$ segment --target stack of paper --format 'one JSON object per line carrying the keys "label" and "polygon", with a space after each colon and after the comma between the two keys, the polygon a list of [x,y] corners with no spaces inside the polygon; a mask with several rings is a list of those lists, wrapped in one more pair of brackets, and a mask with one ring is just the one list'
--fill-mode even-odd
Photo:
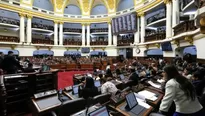
{"label": "stack of paper", "polygon": [[151,106],[150,105],[146,103],[145,97],[136,93],[134,93],[136,98],[139,105],[147,109],[149,109]]}
{"label": "stack of paper", "polygon": [[156,88],[161,88],[161,85],[159,84],[153,83],[152,81],[148,81],[148,83],[152,86]]}
{"label": "stack of paper", "polygon": [[146,90],[144,90],[139,92],[138,93],[138,94],[145,97],[146,99],[154,101],[157,100],[156,94]]}
{"label": "stack of paper", "polygon": [[166,81],[162,79],[158,79],[157,82],[162,83]]}

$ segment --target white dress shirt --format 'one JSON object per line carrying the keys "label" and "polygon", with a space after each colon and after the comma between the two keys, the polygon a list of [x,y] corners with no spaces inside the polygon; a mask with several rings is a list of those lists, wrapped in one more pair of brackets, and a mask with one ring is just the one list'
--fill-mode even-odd
{"label": "white dress shirt", "polygon": [[164,96],[162,101],[160,105],[160,111],[168,112],[169,109],[173,101],[174,101],[174,102],[176,106],[176,112],[187,114],[195,113],[196,112],[201,110],[202,108],[202,107],[197,98],[196,96],[195,100],[193,100],[192,99],[187,97],[184,92],[180,87],[179,83],[174,79],[170,79],[166,84],[165,91],[165,96]]}
{"label": "white dress shirt", "polygon": [[101,93],[110,93],[115,94],[118,90],[115,85],[116,84],[111,83],[113,82],[108,81],[102,85],[101,88]]}

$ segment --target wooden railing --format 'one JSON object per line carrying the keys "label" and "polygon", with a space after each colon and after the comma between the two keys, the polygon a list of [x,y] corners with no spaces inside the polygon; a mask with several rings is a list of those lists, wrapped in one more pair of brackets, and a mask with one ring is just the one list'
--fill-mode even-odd
{"label": "wooden railing", "polygon": [[98,29],[91,29],[90,31],[91,33],[104,32],[108,32],[108,28],[100,28]]}
{"label": "wooden railing", "polygon": [[90,45],[108,45],[108,41],[96,41],[94,42],[90,42]]}
{"label": "wooden railing", "polygon": [[32,41],[33,44],[46,44],[53,45],[54,43],[54,41],[49,39],[39,39],[33,38]]}
{"label": "wooden railing", "polygon": [[130,43],[134,43],[134,39],[126,39],[122,40],[118,40],[117,43],[118,46],[130,46]]}
{"label": "wooden railing", "polygon": [[18,43],[19,42],[19,38],[18,37],[6,36],[0,36],[0,42],[14,42]]}
{"label": "wooden railing", "polygon": [[19,26],[20,25],[19,20],[14,19],[5,17],[0,17],[0,23],[4,23],[8,24],[17,25]]}
{"label": "wooden railing", "polygon": [[194,20],[188,20],[190,21],[185,21],[179,24],[173,28],[174,30],[174,35],[176,35],[186,32],[195,30],[196,28]]}
{"label": "wooden railing", "polygon": [[70,32],[81,33],[82,31],[82,29],[69,28],[63,28],[63,31],[66,32]]}
{"label": "wooden railing", "polygon": [[148,18],[147,20],[147,24],[149,24],[153,22],[157,21],[161,19],[166,18],[166,10],[162,11],[155,15]]}
{"label": "wooden railing", "polygon": [[64,40],[63,46],[64,45],[82,45],[82,42],[80,41],[72,41]]}
{"label": "wooden railing", "polygon": [[39,24],[37,23],[32,23],[32,28],[37,28],[42,29],[49,30],[53,31],[54,29],[54,27],[50,25]]}
{"label": "wooden railing", "polygon": [[146,36],[145,37],[145,42],[154,41],[158,40],[162,40],[166,38],[166,33],[157,33],[152,35]]}

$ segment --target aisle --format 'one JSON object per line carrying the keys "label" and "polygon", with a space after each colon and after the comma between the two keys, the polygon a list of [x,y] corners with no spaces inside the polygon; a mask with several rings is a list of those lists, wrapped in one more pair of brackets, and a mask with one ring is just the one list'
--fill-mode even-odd
{"label": "aisle", "polygon": [[69,71],[65,72],[59,72],[58,75],[58,91],[59,89],[63,89],[67,86],[69,86],[73,85],[73,75],[76,74],[82,74],[90,72],[91,71]]}

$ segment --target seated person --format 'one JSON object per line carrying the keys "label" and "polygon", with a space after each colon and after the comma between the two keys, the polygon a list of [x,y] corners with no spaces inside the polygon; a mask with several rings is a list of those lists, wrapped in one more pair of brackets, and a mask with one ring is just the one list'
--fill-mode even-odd
{"label": "seated person", "polygon": [[113,77],[112,73],[110,69],[109,69],[107,70],[106,71],[106,75],[109,77]]}
{"label": "seated person", "polygon": [[79,97],[83,97],[85,99],[90,98],[88,97],[93,97],[99,94],[98,89],[99,88],[95,87],[93,78],[89,77],[86,77],[85,82],[85,87],[81,90],[80,88],[79,93]]}
{"label": "seated person", "polygon": [[25,74],[26,73],[31,73],[36,71],[33,69],[33,64],[31,63],[29,63],[27,68],[24,69]]}
{"label": "seated person", "polygon": [[197,72],[194,72],[192,79],[192,84],[194,85],[197,96],[201,96],[203,92],[203,90],[205,86],[205,82],[203,74],[199,71],[195,71]]}
{"label": "seated person", "polygon": [[112,94],[113,95],[115,95],[116,94],[118,90],[116,86],[114,86],[116,85],[111,82],[112,79],[109,77],[107,78],[101,78],[100,82],[101,80],[101,86],[102,84],[101,89],[101,93],[108,93],[108,92]]}
{"label": "seated person", "polygon": [[134,84],[138,84],[139,78],[138,74],[136,73],[135,68],[132,67],[130,70],[131,72],[131,76],[130,74],[129,80],[132,80],[136,83]]}
{"label": "seated person", "polygon": [[103,74],[99,74],[95,79],[96,80],[100,80],[103,76]]}

